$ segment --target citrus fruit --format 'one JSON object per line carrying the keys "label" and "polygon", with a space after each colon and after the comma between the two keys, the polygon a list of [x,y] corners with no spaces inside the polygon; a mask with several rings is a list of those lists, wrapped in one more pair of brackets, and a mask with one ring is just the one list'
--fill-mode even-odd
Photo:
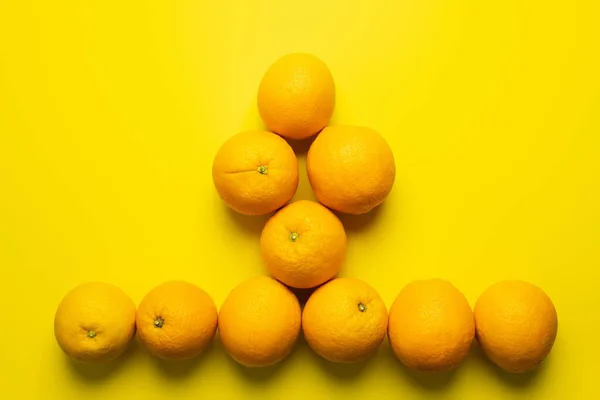
{"label": "citrus fruit", "polygon": [[111,361],[123,353],[135,335],[135,321],[136,307],[132,300],[120,289],[110,284],[93,282],[79,285],[67,293],[60,303],[56,312],[54,322],[54,329],[56,340],[63,351],[74,359],[89,362],[98,362]]}
{"label": "citrus fruit", "polygon": [[474,308],[477,333],[477,338],[484,352],[493,362],[506,371],[514,373],[526,372],[534,369],[547,357],[553,346],[557,333],[558,323],[556,310],[551,300],[540,288],[527,282],[512,280],[497,283],[491,286],[479,297]]}
{"label": "citrus fruit", "polygon": [[284,56],[275,62],[266,72],[259,86],[257,100],[259,112],[268,129],[284,137],[292,139],[302,139],[307,138],[317,133],[327,125],[333,114],[335,103],[335,86],[333,78],[326,64],[315,56],[308,54],[297,53]]}
{"label": "citrus fruit", "polygon": [[287,205],[268,220],[261,234],[260,243],[262,257],[269,272],[276,278],[288,286],[299,288],[308,288],[318,286],[336,275],[344,262],[347,240],[344,228],[338,217],[325,207],[315,202],[302,200]]}
{"label": "citrus fruit", "polygon": [[281,283],[270,277],[263,276],[250,279],[240,284],[230,292],[221,307],[219,314],[219,331],[223,346],[230,355],[239,363],[248,367],[260,367],[275,364],[285,358],[291,352],[300,332],[301,320],[301,312],[299,302],[292,292]]}
{"label": "citrus fruit", "polygon": [[375,352],[385,337],[388,320],[388,315],[386,307],[380,296],[371,286],[360,280],[352,278],[339,278],[330,281],[316,290],[309,298],[303,310],[302,319],[303,332],[310,347],[318,354],[329,361],[343,363],[359,361],[366,358]]}
{"label": "citrus fruit", "polygon": [[307,169],[309,181],[318,200],[327,207],[347,214],[362,214],[367,212],[382,203],[392,189],[395,177],[395,165],[392,151],[383,137],[375,131],[366,127],[344,126],[326,127],[317,137],[310,148],[307,157]]}
{"label": "citrus fruit", "polygon": [[220,196],[229,207],[243,214],[252,215],[262,215],[272,212],[286,204],[295,194],[298,184],[298,162],[293,150],[284,139],[272,133],[264,131],[246,131],[232,137],[224,143],[218,151],[214,159],[212,173],[214,184]]}
{"label": "citrus fruit", "polygon": [[168,281],[154,288],[146,294],[139,306],[137,313],[136,320],[140,342],[155,356],[165,359],[188,359],[198,356],[211,342],[215,334],[217,326],[217,309],[211,297],[203,290],[193,284],[182,281]]}
{"label": "citrus fruit", "polygon": [[402,363],[411,368],[424,371],[445,371],[456,367],[467,355],[474,337],[475,326],[473,313],[464,295],[448,282],[440,279],[415,281],[405,286],[394,301],[390,309],[388,332],[390,343],[396,355]]}

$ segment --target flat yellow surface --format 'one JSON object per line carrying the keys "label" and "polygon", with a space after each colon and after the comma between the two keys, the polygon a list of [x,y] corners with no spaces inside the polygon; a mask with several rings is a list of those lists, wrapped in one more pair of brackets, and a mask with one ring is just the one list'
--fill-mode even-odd
{"label": "flat yellow surface", "polygon": [[[600,399],[598,376],[600,313],[600,3],[596,0],[269,1],[78,1],[6,0],[0,2],[0,294],[2,399],[335,399]],[[303,342],[280,367],[249,371],[234,364],[218,342],[198,361],[177,364],[159,363],[137,344],[116,364],[92,368],[73,365],[60,351],[53,337],[53,314],[60,299],[75,284],[96,279],[120,285],[137,303],[152,286],[175,277],[199,284],[221,304],[230,289],[246,278],[264,273],[260,259],[258,238],[265,218],[247,218],[227,210],[211,184],[211,161],[221,142],[239,130],[262,127],[254,102],[258,83],[266,68],[282,54],[299,51],[312,52],[328,63],[336,80],[338,101],[333,123],[366,125],[381,131],[395,152],[398,173],[395,188],[385,204],[367,216],[343,219],[349,236],[348,259],[341,275],[360,277],[378,289],[388,306],[405,283],[415,279],[441,277],[452,281],[472,302],[491,283],[508,278],[526,279],[546,289],[559,313],[559,335],[549,361],[536,374],[512,377],[491,366],[476,348],[457,372],[433,377],[409,372],[396,361],[386,341],[375,358],[359,365],[337,366],[321,360]],[[305,173],[306,144],[298,145],[302,176],[296,199],[313,199]]]}

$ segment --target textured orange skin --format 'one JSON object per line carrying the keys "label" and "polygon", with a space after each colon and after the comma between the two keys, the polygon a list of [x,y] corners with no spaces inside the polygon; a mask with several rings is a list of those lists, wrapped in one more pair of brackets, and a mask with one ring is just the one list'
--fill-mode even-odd
{"label": "textured orange skin", "polygon": [[[270,132],[262,131],[248,131],[237,134],[225,142],[216,154],[213,164],[212,174],[214,184],[220,196],[229,207],[243,214],[250,215],[263,215],[274,211],[286,204],[294,195],[298,186],[298,162],[293,150],[284,139]],[[267,167],[267,174],[261,174],[257,169],[263,165]]]}
{"label": "textured orange skin", "polygon": [[[155,356],[165,359],[188,359],[198,356],[211,342],[215,334],[217,326],[217,309],[211,297],[204,291],[195,285],[181,281],[169,281],[156,287],[146,294],[139,306],[136,319],[139,340]],[[153,324],[158,317],[164,320],[162,327],[158,328]]]}
{"label": "textured orange skin", "polygon": [[235,361],[247,367],[261,367],[275,364],[282,360],[290,354],[299,335],[301,323],[301,311],[299,303],[294,294],[281,283],[270,277],[262,276],[245,281],[232,290],[222,305],[219,314],[219,327],[220,337],[225,349]]}
{"label": "textured orange skin", "polygon": [[284,56],[275,62],[267,71],[262,79],[258,91],[257,101],[259,112],[268,129],[284,137],[292,139],[304,139],[314,135],[326,126],[332,116],[335,105],[335,86],[333,78],[326,64],[316,57],[309,54],[296,53]]}
{"label": "textured orange skin", "polygon": [[310,183],[317,198],[321,203],[332,209],[349,214],[364,214],[383,202],[392,189],[395,177],[395,164],[392,151],[384,138],[375,131],[369,128],[350,126],[334,126],[325,128],[314,141],[309,150],[307,158],[307,170]]}
{"label": "textured orange skin", "polygon": [[[315,287],[334,277],[338,273],[344,262],[347,245],[347,239],[344,228],[338,217],[325,207],[315,202],[303,200],[289,204],[269,219],[264,228],[260,240],[260,245],[262,257],[269,272],[277,279],[289,286],[297,288],[308,288]],[[295,241],[290,240],[290,235],[294,232],[299,236]]]}
{"label": "textured orange skin", "polygon": [[[127,348],[135,334],[135,318],[136,310],[134,302],[120,289],[112,285],[104,283],[85,283],[71,290],[63,299],[57,309],[54,322],[54,328],[56,340],[63,351],[76,360],[90,362],[104,362],[113,360],[122,354]],[[90,330],[95,332],[95,338],[87,337]]]}
{"label": "textured orange skin", "polygon": [[[338,278],[327,283],[316,290],[308,300],[303,310],[302,319],[303,332],[308,343],[315,352],[324,358],[332,362],[345,363],[360,361],[372,355],[377,349],[385,337],[388,321],[388,314],[385,304],[377,292],[370,286],[364,282],[353,278]],[[361,302],[365,306],[365,310],[361,312],[358,307]]]}
{"label": "textured orange skin", "polygon": [[474,309],[477,331],[477,339],[486,355],[496,364],[503,369],[512,373],[520,373],[533,370],[542,363],[552,349],[557,334],[558,322],[556,310],[550,298],[538,287],[522,281],[503,281],[490,286],[478,299]]}
{"label": "textured orange skin", "polygon": [[448,282],[440,279],[421,281],[415,281],[405,286],[395,300],[390,309],[388,332],[390,343],[396,355],[402,363],[411,368],[423,371],[446,371],[456,367],[467,355],[474,338],[475,326],[473,313],[464,295]]}

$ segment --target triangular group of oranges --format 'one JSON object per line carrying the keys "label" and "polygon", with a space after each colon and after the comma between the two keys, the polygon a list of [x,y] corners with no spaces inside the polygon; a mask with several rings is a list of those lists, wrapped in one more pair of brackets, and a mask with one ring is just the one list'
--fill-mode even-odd
{"label": "triangular group of oranges", "polygon": [[[335,278],[344,263],[347,241],[344,226],[333,211],[351,214],[364,214],[383,202],[392,189],[395,176],[395,164],[391,148],[380,134],[369,128],[350,126],[328,126],[335,104],[335,83],[327,65],[310,54],[289,54],[276,61],[265,74],[258,89],[258,110],[269,131],[258,130],[239,133],[225,142],[215,156],[212,173],[215,186],[220,196],[229,207],[245,215],[262,215],[276,212],[265,225],[260,240],[261,256],[270,275],[247,280],[232,290],[218,311],[210,296],[194,284],[178,281],[164,283],[147,294],[137,310],[131,300],[118,289],[106,284],[85,284],[70,292],[60,305],[55,318],[55,334],[61,348],[76,359],[91,361],[111,359],[122,353],[137,329],[140,341],[158,357],[179,359],[194,357],[201,353],[211,341],[218,327],[223,346],[234,359],[245,366],[257,367],[275,364],[289,355],[302,330],[310,348],[331,362],[356,362],[372,355],[387,335],[396,356],[408,367],[428,371],[442,371],[454,368],[465,358],[475,337],[491,360],[509,372],[524,372],[537,367],[551,351],[557,332],[557,314],[549,297],[538,287],[522,281],[504,281],[491,286],[479,298],[473,312],[465,296],[449,282],[438,279],[413,282],[404,287],[388,311],[377,291],[365,282],[352,278]],[[307,175],[318,202],[302,200],[288,204],[296,192],[299,180],[298,163],[292,148],[285,139],[305,139],[318,134],[307,155]],[[302,308],[289,287],[303,289],[317,287]]]}

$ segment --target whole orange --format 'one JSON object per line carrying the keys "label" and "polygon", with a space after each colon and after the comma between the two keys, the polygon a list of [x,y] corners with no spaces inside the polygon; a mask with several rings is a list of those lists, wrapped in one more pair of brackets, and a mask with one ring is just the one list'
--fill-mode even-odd
{"label": "whole orange", "polygon": [[308,54],[297,53],[286,55],[275,62],[267,71],[261,81],[258,91],[257,102],[259,112],[268,129],[290,139],[302,139],[307,138],[317,133],[327,125],[333,114],[335,103],[335,86],[333,78],[326,64],[315,56]]}
{"label": "whole orange", "polygon": [[219,331],[221,340],[226,351],[239,363],[248,367],[261,367],[276,364],[290,354],[299,335],[301,323],[301,311],[299,303],[294,294],[281,283],[270,277],[262,276],[245,281],[232,290],[222,304],[219,314]]}
{"label": "whole orange", "polygon": [[541,364],[551,351],[557,334],[558,322],[556,310],[550,298],[539,287],[523,281],[510,280],[494,284],[484,291],[477,301],[474,309],[477,332],[477,338],[484,352],[493,362],[506,371],[514,373],[526,372],[534,369]]}
{"label": "whole orange", "polygon": [[374,353],[384,339],[388,322],[388,314],[385,304],[377,292],[370,286],[364,282],[353,278],[337,278],[318,288],[309,298],[303,310],[302,319],[303,332],[308,343],[313,350],[327,360],[334,362],[345,363],[359,361],[366,358]]}
{"label": "whole orange", "polygon": [[139,339],[152,354],[163,359],[188,359],[198,356],[211,342],[215,334],[217,326],[217,309],[211,297],[203,290],[193,284],[181,281],[170,281],[157,286],[147,293],[139,306],[136,319]]}
{"label": "whole orange", "polygon": [[310,183],[317,198],[320,202],[331,209],[350,214],[360,214],[365,213],[382,203],[392,189],[395,177],[395,163],[391,148],[380,134],[369,128],[350,126],[336,126],[325,128],[317,137],[309,149],[307,160],[307,170]]}
{"label": "whole orange", "polygon": [[473,313],[464,295],[448,282],[440,279],[415,281],[405,286],[394,301],[390,309],[388,335],[392,347],[396,355],[402,363],[411,368],[424,371],[445,371],[457,367],[467,355],[474,338],[475,326]]}
{"label": "whole orange", "polygon": [[293,150],[283,138],[270,132],[262,131],[248,131],[237,134],[225,142],[216,154],[213,164],[212,173],[214,184],[220,196],[229,207],[243,214],[252,215],[261,215],[270,213],[286,204],[295,194],[298,184],[298,162]]}
{"label": "whole orange", "polygon": [[104,283],[91,282],[82,284],[71,290],[61,301],[56,312],[54,322],[54,329],[56,340],[63,351],[76,360],[90,362],[101,362],[110,361],[120,356],[128,347],[135,334],[135,318],[136,310],[134,302],[120,289],[110,284]]}
{"label": "whole orange", "polygon": [[267,269],[274,277],[289,286],[297,288],[308,288],[318,286],[335,276],[342,266],[346,252],[347,240],[344,228],[338,217],[325,207],[315,202],[302,200],[287,205],[268,220],[262,232],[260,240],[261,253]]}

